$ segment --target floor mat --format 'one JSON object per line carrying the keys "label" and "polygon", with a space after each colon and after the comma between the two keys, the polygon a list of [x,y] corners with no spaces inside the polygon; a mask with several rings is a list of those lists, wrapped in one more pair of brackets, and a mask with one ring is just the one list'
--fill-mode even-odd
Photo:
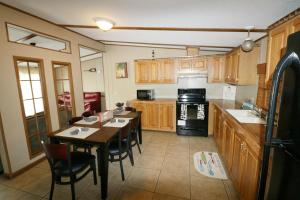
{"label": "floor mat", "polygon": [[201,151],[194,154],[194,165],[197,171],[202,174],[209,177],[221,179],[227,179],[227,176],[220,159],[218,155],[218,153],[212,152]]}

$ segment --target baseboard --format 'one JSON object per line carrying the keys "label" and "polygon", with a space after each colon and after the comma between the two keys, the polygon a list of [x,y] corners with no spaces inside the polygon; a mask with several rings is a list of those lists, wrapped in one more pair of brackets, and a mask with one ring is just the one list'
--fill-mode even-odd
{"label": "baseboard", "polygon": [[45,155],[44,157],[41,158],[20,169],[15,172],[9,174],[5,173],[4,175],[8,178],[10,179],[15,177],[25,172],[38,164],[46,159]]}

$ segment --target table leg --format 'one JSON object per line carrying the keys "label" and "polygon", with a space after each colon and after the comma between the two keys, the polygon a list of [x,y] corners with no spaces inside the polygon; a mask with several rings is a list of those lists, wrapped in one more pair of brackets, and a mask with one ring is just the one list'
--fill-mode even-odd
{"label": "table leg", "polygon": [[99,176],[101,176],[101,195],[102,199],[106,199],[107,198],[108,184],[108,168],[109,164],[108,159],[108,144],[101,144],[97,150],[98,169]]}
{"label": "table leg", "polygon": [[139,143],[142,144],[142,129],[141,120],[139,120],[138,134],[139,139],[138,137],[139,140]]}

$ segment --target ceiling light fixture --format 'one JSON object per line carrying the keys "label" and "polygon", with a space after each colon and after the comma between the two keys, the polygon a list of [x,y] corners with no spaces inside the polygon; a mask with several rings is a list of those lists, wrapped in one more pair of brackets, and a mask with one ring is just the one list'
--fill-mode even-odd
{"label": "ceiling light fixture", "polygon": [[108,30],[112,29],[113,25],[114,27],[114,22],[110,20],[103,18],[97,17],[95,18],[94,19],[94,20],[99,28],[104,31],[108,31]]}
{"label": "ceiling light fixture", "polygon": [[255,43],[253,40],[253,39],[250,38],[250,30],[254,28],[254,26],[248,26],[244,28],[247,30],[248,30],[248,35],[247,37],[243,42],[241,46],[241,47],[244,52],[248,52],[252,51],[253,47],[254,47]]}

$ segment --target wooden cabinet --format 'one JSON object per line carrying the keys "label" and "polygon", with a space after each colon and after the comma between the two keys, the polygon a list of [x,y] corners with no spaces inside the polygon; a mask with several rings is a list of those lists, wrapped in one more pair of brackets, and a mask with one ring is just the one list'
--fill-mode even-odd
{"label": "wooden cabinet", "polygon": [[283,52],[287,44],[287,39],[289,35],[290,34],[296,32],[300,30],[300,16],[298,16],[270,30],[268,34],[269,34],[268,48],[267,59],[266,80],[268,83],[271,79],[276,66],[280,59],[283,55]]}
{"label": "wooden cabinet", "polygon": [[233,118],[229,116],[221,109],[214,105],[213,132],[214,136],[220,154],[223,159],[225,165],[233,183],[236,189],[239,193],[242,200],[252,200],[256,199],[256,195],[257,193],[259,176],[260,164],[260,159],[258,155],[258,151],[253,151],[253,149],[257,147],[252,143],[250,144],[244,129],[241,129],[236,123]]}
{"label": "wooden cabinet", "polygon": [[225,61],[225,57],[223,56],[209,56],[207,60],[208,78],[208,82],[211,83],[217,83],[224,82],[224,73]]}
{"label": "wooden cabinet", "polygon": [[181,73],[194,73],[206,71],[207,69],[206,57],[203,56],[201,57],[182,58],[178,58],[177,60],[178,66],[178,72]]}
{"label": "wooden cabinet", "polygon": [[255,46],[251,52],[244,52],[239,48],[226,55],[225,70],[225,82],[230,84],[241,85],[250,85],[257,84],[256,67],[258,62],[259,52],[259,48]]}
{"label": "wooden cabinet", "polygon": [[172,100],[157,100],[153,101],[133,101],[132,103],[132,107],[136,108],[138,111],[142,111],[142,129],[145,130],[149,130],[170,131],[175,132],[176,130],[176,126],[175,122],[176,118],[176,102]]}
{"label": "wooden cabinet", "polygon": [[171,83],[176,83],[177,79],[176,74],[176,68],[173,60],[171,59],[159,59],[155,60],[139,60],[135,61],[135,82],[138,83],[161,83],[159,84],[166,83],[164,84]]}

